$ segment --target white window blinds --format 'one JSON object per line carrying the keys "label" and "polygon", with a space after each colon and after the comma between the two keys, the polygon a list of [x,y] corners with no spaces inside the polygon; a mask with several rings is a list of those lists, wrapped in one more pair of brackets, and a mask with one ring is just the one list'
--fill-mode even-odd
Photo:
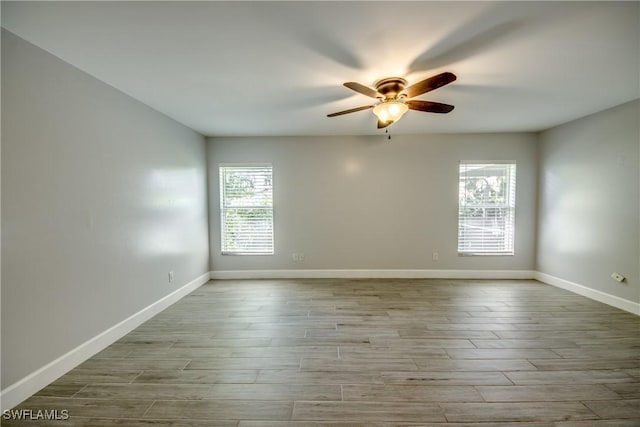
{"label": "white window blinds", "polygon": [[464,255],[514,255],[514,250],[515,194],[516,184],[516,164],[477,164],[461,163],[459,171],[459,214],[458,237],[458,253]]}
{"label": "white window blinds", "polygon": [[273,254],[274,250],[273,235],[273,199],[272,166],[220,166],[221,240],[221,249],[223,254],[242,254],[246,255],[259,254]]}

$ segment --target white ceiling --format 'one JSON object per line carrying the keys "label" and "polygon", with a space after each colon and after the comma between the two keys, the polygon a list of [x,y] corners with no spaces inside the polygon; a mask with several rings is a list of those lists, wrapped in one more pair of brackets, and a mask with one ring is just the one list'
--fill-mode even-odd
{"label": "white ceiling", "polygon": [[418,98],[453,104],[457,108],[447,116],[411,111],[391,129],[397,134],[448,132],[497,132],[541,130],[640,97],[640,2],[172,2],[2,2],[2,26],[23,38],[204,135],[284,135],[377,134],[376,121],[370,110],[328,119],[327,113],[370,104],[372,100],[340,85],[347,80],[372,85],[378,78],[403,76],[411,83],[447,70],[456,74],[458,81]]}

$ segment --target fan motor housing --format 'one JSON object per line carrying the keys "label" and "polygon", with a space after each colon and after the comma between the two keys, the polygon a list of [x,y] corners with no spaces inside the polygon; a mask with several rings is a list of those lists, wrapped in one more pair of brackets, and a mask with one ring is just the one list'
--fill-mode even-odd
{"label": "fan motor housing", "polygon": [[385,99],[393,99],[397,98],[398,94],[404,89],[407,83],[405,79],[398,77],[392,77],[379,80],[375,85],[376,89],[380,94],[384,95]]}

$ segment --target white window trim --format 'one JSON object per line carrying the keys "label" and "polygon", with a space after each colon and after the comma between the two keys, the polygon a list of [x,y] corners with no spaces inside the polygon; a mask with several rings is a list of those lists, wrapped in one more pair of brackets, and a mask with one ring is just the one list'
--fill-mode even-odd
{"label": "white window trim", "polygon": [[[275,213],[273,189],[274,189],[274,169],[272,163],[253,162],[241,163],[218,163],[219,195],[219,208],[220,230],[220,253],[224,256],[273,256],[275,253]],[[223,241],[225,233],[224,229],[223,198],[224,191],[223,188],[224,183],[221,179],[221,168],[231,168],[233,167],[242,168],[271,168],[271,174],[272,200],[271,206],[272,216],[272,250],[263,252],[233,251],[227,251],[223,250]]]}
{"label": "white window trim", "polygon": [[[457,248],[458,256],[514,256],[516,248],[516,224],[517,176],[517,162],[514,160],[465,160],[459,162],[458,169],[458,186],[460,183],[460,166],[467,164],[482,165],[512,165],[514,169],[513,172],[513,196],[509,201],[512,206],[507,206],[511,211],[513,228],[511,234],[511,251],[470,251],[460,250],[460,204],[458,204],[457,242]],[[458,200],[460,196],[458,193]]]}

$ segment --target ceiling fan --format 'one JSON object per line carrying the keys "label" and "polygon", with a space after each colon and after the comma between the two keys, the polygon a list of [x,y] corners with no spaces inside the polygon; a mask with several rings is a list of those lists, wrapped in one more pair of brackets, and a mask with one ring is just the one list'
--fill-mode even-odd
{"label": "ceiling fan", "polygon": [[454,109],[453,105],[427,101],[409,99],[434,90],[455,81],[457,77],[453,73],[445,72],[416,83],[408,87],[405,79],[398,77],[392,77],[379,80],[375,85],[375,89],[369,87],[356,82],[345,82],[344,86],[361,94],[378,99],[379,103],[346,110],[326,115],[329,117],[334,117],[359,111],[371,109],[378,119],[377,128],[382,129],[399,120],[409,109],[419,111],[437,113],[448,113]]}

